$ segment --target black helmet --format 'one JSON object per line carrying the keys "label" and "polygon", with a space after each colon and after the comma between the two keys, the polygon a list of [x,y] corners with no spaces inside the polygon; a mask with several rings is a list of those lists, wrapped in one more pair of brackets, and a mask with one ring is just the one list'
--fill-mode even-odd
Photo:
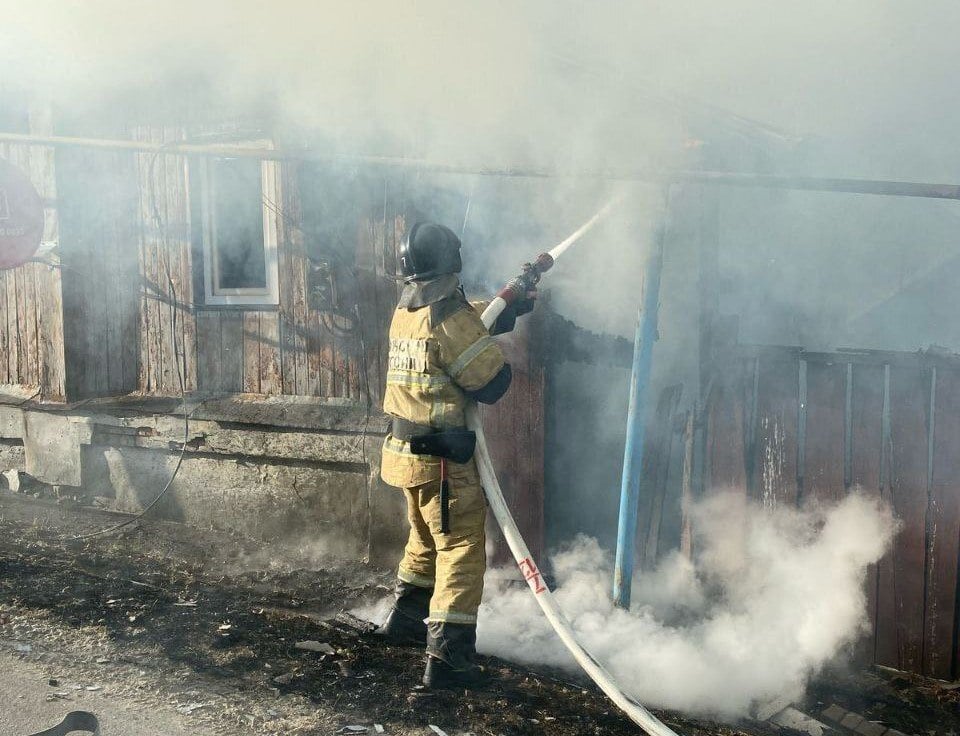
{"label": "black helmet", "polygon": [[445,274],[459,273],[462,268],[460,253],[461,243],[455,232],[444,226],[427,222],[420,222],[414,224],[408,231],[400,245],[398,259],[400,273],[408,281],[428,279]]}

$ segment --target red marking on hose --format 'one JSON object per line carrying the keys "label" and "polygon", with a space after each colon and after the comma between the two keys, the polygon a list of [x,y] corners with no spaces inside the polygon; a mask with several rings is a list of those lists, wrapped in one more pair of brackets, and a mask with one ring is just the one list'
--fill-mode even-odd
{"label": "red marking on hose", "polygon": [[524,578],[535,594],[544,593],[547,589],[543,582],[541,574],[532,559],[528,557],[518,563],[519,568]]}

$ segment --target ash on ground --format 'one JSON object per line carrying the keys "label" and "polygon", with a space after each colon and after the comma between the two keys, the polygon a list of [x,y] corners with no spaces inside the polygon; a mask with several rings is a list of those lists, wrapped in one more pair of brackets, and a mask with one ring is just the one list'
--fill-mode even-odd
{"label": "ash on ground", "polygon": [[[79,540],[73,538],[112,525],[117,516],[0,491],[0,662],[0,679],[38,680],[14,691],[21,718],[83,708],[101,711],[105,734],[158,733],[146,715],[161,713],[172,734],[324,734],[345,733],[510,735],[547,734],[553,736],[638,734],[640,730],[593,686],[568,675],[534,671],[496,659],[483,658],[496,677],[491,687],[468,693],[431,693],[419,687],[423,652],[382,645],[364,623],[345,612],[373,604],[390,591],[392,572],[365,565],[310,555],[309,544],[270,547],[226,533],[149,520],[140,521],[115,534]],[[960,691],[940,683],[871,670],[826,674],[815,683],[803,708],[815,715],[834,702],[908,734],[960,734]],[[681,735],[765,736],[792,733],[769,722],[714,723],[662,711],[657,714]]]}

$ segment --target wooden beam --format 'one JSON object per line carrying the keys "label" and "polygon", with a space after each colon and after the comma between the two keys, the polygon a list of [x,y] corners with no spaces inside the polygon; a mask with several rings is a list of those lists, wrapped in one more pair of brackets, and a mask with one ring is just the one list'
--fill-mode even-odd
{"label": "wooden beam", "polygon": [[513,178],[557,178],[668,183],[697,183],[731,186],[944,199],[960,199],[960,184],[951,184],[840,178],[785,176],[747,172],[735,172],[700,170],[612,169],[566,169],[455,164],[416,158],[331,153],[308,149],[269,149],[216,144],[174,143],[33,135],[2,132],[0,142],[45,146],[74,146],[140,152],[270,160],[314,160],[350,166],[358,165],[435,173]]}

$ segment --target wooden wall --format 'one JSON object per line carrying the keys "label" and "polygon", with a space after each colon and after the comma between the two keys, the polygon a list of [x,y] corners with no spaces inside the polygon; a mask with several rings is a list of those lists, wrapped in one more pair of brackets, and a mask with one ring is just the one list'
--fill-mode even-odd
{"label": "wooden wall", "polygon": [[869,572],[865,590],[873,633],[860,647],[867,661],[950,680],[960,675],[960,652],[955,651],[958,616],[960,525],[960,359],[931,355],[865,352],[809,353],[783,348],[762,348],[741,353],[718,369],[707,408],[706,488],[739,487],[766,506],[800,505],[809,500],[832,502],[856,488],[888,500],[902,525],[889,553]]}
{"label": "wooden wall", "polygon": [[[493,406],[482,406],[482,418],[491,456],[507,503],[534,559],[544,566],[545,536],[544,508],[545,492],[545,414],[546,394],[544,352],[541,345],[545,321],[542,314],[537,312],[519,321],[514,333],[498,338],[511,365],[513,379],[508,393]],[[506,543],[498,532],[494,564],[506,564],[513,558]]]}
{"label": "wooden wall", "polygon": [[[305,180],[296,162],[280,164],[282,197],[278,222],[280,305],[263,307],[208,306],[203,303],[202,244],[191,211],[200,204],[190,190],[189,160],[182,155],[65,149],[57,154],[63,162],[60,178],[65,195],[66,226],[63,249],[66,310],[67,391],[70,400],[119,395],[135,391],[152,396],[180,395],[179,363],[186,391],[209,396],[238,393],[319,397],[362,403],[379,404],[385,377],[383,343],[396,294],[396,283],[390,276],[397,241],[404,228],[402,184],[378,178],[363,181],[354,173],[350,182]],[[357,202],[342,213],[338,233],[345,234],[336,259],[327,258],[331,248],[303,230],[302,186],[347,186]],[[314,263],[329,260],[339,312],[310,304],[309,291],[310,253]],[[134,138],[164,143],[185,138],[183,127],[138,127]],[[9,293],[10,306],[22,310],[34,300],[33,280],[47,273],[31,265],[28,280],[31,289],[22,300]],[[15,373],[9,382],[35,384],[38,363],[23,360],[25,373]],[[7,277],[19,289],[24,274]],[[36,353],[33,341],[25,348]]]}
{"label": "wooden wall", "polygon": [[[181,392],[180,375],[182,370],[185,391],[195,391],[199,386],[196,337],[198,320],[194,312],[193,269],[202,267],[200,263],[193,265],[191,221],[186,160],[184,156],[150,153],[135,153],[136,217],[139,228],[138,249],[140,282],[138,384],[139,391],[153,395],[177,395]],[[134,139],[156,142],[169,142],[183,139],[184,130],[170,126],[134,129]]]}
{"label": "wooden wall", "polygon": [[133,157],[129,153],[70,148],[57,151],[57,167],[61,217],[61,249],[63,297],[67,326],[64,335],[67,396],[73,401],[96,397],[123,395],[138,389],[138,355],[140,298],[141,286],[137,245],[140,228],[138,221]]}
{"label": "wooden wall", "polygon": [[[280,164],[282,217],[278,218],[280,304],[263,308],[210,306],[203,304],[202,245],[191,212],[198,204],[191,192],[188,158],[180,155],[69,148],[57,151],[64,231],[58,254],[62,268],[32,264],[0,275],[0,381],[43,389],[43,398],[66,402],[138,392],[148,396],[180,396],[179,364],[187,393],[203,396],[230,395],[317,397],[381,410],[386,370],[386,336],[399,291],[393,273],[397,244],[405,229],[409,204],[403,180],[347,171],[331,172],[286,162]],[[542,552],[544,535],[544,377],[543,324],[535,317],[526,319],[517,334],[504,341],[514,367],[514,386],[501,404],[484,412],[492,447],[510,504],[534,554]],[[31,172],[49,202],[47,238],[58,237],[52,153],[45,149],[13,149],[2,152]],[[184,128],[167,126],[135,129],[134,138],[164,143],[185,138]],[[319,284],[330,292],[323,300],[310,298],[311,269],[320,269]]]}
{"label": "wooden wall", "polygon": [[[282,200],[278,220],[280,307],[211,307],[202,304],[202,241],[191,225],[191,208],[199,205],[189,194],[188,161],[182,156],[137,154],[141,228],[140,267],[144,286],[140,319],[140,389],[149,394],[174,395],[180,392],[175,355],[186,347],[186,390],[209,394],[243,393],[337,398],[355,402],[364,401],[368,384],[375,403],[384,379],[381,346],[386,330],[387,303],[395,300],[396,284],[384,274],[384,264],[393,261],[396,241],[405,221],[392,200],[366,201],[361,216],[347,225],[352,233],[346,267],[336,266],[342,303],[359,303],[359,323],[313,307],[308,301],[309,243],[302,228],[301,179],[297,163],[280,163]],[[167,129],[139,130],[139,137],[164,141],[182,137],[182,131]],[[174,339],[174,309],[176,304],[176,347]]]}
{"label": "wooden wall", "polygon": [[[0,383],[18,386],[46,401],[63,401],[66,395],[63,343],[63,313],[60,269],[35,263],[0,272]],[[44,201],[45,216],[44,243],[55,244],[59,237],[56,183],[53,152],[48,147],[0,144],[0,156],[28,174]],[[29,114],[29,132],[41,134],[52,132],[48,111],[38,110]]]}

